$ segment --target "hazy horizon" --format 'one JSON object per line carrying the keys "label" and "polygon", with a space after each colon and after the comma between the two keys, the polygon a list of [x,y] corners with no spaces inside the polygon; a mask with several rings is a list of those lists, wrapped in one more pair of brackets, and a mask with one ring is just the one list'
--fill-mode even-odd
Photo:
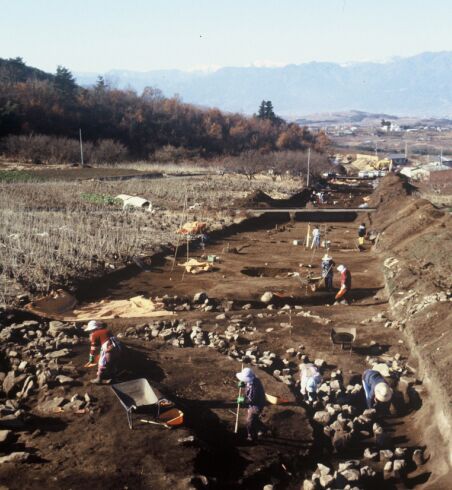
{"label": "hazy horizon", "polygon": [[312,62],[357,63],[366,61],[377,62],[429,52],[452,51],[449,21],[452,16],[452,5],[446,0],[435,0],[429,2],[401,0],[395,3],[389,0],[374,2],[351,0],[332,0],[313,5],[295,0],[286,0],[277,5],[269,0],[249,0],[245,3],[236,1],[212,3],[205,0],[194,0],[188,5],[183,0],[157,1],[133,0],[126,5],[118,0],[81,1],[76,4],[68,4],[53,0],[12,2],[1,0],[2,14],[0,21],[0,58],[22,57],[28,64],[53,73],[59,64],[79,73],[101,73],[116,69],[142,72],[173,69],[185,71],[210,70],[221,67],[282,66]]}

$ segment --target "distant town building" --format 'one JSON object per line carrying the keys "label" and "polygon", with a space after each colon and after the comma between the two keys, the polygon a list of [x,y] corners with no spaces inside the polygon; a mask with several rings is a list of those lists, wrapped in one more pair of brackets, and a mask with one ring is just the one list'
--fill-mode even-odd
{"label": "distant town building", "polygon": [[403,154],[391,154],[386,157],[389,162],[390,160],[392,166],[399,166],[408,164],[408,160],[406,156]]}

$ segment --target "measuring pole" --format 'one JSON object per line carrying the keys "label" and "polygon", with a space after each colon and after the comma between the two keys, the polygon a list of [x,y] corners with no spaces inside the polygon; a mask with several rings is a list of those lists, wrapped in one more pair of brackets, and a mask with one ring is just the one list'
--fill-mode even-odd
{"label": "measuring pole", "polygon": [[[237,408],[235,424],[234,433],[237,433],[238,431],[239,418],[240,408],[240,403],[237,403]],[[242,388],[240,385],[239,390],[238,398],[239,397],[240,397],[242,392]],[[243,371],[243,363],[242,361],[241,367],[241,371]]]}
{"label": "measuring pole", "polygon": [[310,163],[311,149],[309,146],[308,150],[308,154],[307,171],[307,187],[309,187],[310,181]]}
{"label": "measuring pole", "polygon": [[80,146],[81,164],[82,168],[84,165],[83,149],[82,136],[82,131],[80,127],[79,129],[79,134]]}

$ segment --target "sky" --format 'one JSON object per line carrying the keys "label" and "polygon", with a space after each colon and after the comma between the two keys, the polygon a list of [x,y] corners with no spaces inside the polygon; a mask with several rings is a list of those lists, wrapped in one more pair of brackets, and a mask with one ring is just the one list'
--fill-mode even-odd
{"label": "sky", "polygon": [[53,73],[59,64],[75,72],[104,73],[111,69],[142,71],[161,69],[213,69],[223,66],[277,66],[315,61],[349,62],[358,61],[384,61],[396,56],[410,56],[421,52],[452,50],[452,0],[184,0],[27,0],[0,0],[0,58],[22,57],[28,64]]}

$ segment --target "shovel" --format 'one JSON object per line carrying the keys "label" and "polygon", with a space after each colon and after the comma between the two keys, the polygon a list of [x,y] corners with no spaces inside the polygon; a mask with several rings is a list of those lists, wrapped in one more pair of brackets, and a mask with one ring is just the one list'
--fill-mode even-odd
{"label": "shovel", "polygon": [[167,424],[144,419],[140,419],[140,422],[150,424],[161,426],[171,430],[173,428]]}

